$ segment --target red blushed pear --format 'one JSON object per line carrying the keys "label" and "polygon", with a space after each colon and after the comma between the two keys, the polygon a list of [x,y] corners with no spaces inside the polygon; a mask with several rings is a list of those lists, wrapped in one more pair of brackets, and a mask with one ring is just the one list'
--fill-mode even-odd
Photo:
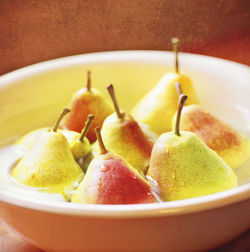
{"label": "red blushed pear", "polygon": [[[182,130],[189,131],[195,133],[199,137],[213,150],[223,158],[226,163],[234,169],[244,163],[250,155],[250,142],[248,138],[239,132],[229,125],[217,118],[211,114],[203,107],[199,105],[190,105],[183,108],[182,117],[180,128]],[[172,127],[174,127],[176,119],[176,116],[175,116],[172,123]]]}
{"label": "red blushed pear", "polygon": [[85,177],[79,186],[78,190],[72,195],[72,202],[99,204],[128,204],[151,203],[156,201],[156,200],[152,192],[152,188],[142,175],[139,174],[137,170],[130,165],[127,161],[120,156],[109,151],[105,147],[101,136],[100,127],[96,128],[97,139],[100,149],[100,154],[95,157],[90,164]]}
{"label": "red blushed pear", "polygon": [[[181,130],[189,131],[195,133],[199,137],[213,150],[220,156],[223,158],[226,163],[234,169],[238,167],[242,164],[249,158],[250,154],[250,140],[245,136],[229,125],[217,118],[211,114],[203,107],[199,105],[191,105],[183,107],[182,118],[180,125]],[[179,95],[182,95],[181,87],[179,83],[175,83],[176,89]],[[173,117],[172,124],[172,129],[174,129],[176,122],[177,114]]]}
{"label": "red blushed pear", "polygon": [[154,179],[158,184],[161,192],[161,196],[164,201],[178,200],[202,196],[222,191],[233,188],[237,186],[237,178],[235,173],[217,153],[209,148],[198,136],[191,132],[179,130],[181,112],[187,96],[182,94],[179,99],[179,103],[176,122],[174,131],[165,133],[159,137],[154,145],[152,152],[149,169],[147,175]]}
{"label": "red blushed pear", "polygon": [[143,131],[137,122],[133,118],[130,114],[120,111],[116,98],[114,91],[113,85],[112,84],[108,86],[108,90],[113,102],[114,106],[116,112],[111,115],[105,119],[102,128],[102,134],[104,142],[108,149],[124,158],[135,168],[142,173],[149,163],[151,152],[153,145],[153,141],[149,137],[145,135]]}
{"label": "red blushed pear", "polygon": [[79,90],[73,95],[69,106],[71,109],[71,113],[64,118],[63,125],[64,127],[70,130],[75,131],[80,133],[86,121],[89,114],[95,115],[95,120],[89,129],[86,136],[92,144],[96,140],[96,136],[94,130],[94,128],[98,126],[103,124],[104,119],[111,114],[113,110],[109,103],[107,103],[105,99],[100,92],[91,86],[91,81],[90,70],[88,73],[87,86]]}

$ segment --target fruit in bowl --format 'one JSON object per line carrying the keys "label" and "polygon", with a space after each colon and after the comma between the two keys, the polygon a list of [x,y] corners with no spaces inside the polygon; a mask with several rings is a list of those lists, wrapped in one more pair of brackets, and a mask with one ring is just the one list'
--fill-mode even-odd
{"label": "fruit in bowl", "polygon": [[106,204],[123,204],[150,203],[155,202],[155,198],[153,195],[152,188],[145,178],[142,177],[137,170],[133,167],[122,157],[107,150],[104,144],[101,136],[100,127],[96,127],[97,140],[100,148],[100,155],[96,156],[90,164],[87,171],[86,177],[79,186],[78,191],[72,196],[72,202]]}
{"label": "fruit in bowl", "polygon": [[87,134],[88,139],[91,143],[96,140],[96,136],[94,130],[95,126],[101,126],[106,117],[110,115],[113,111],[109,103],[105,100],[100,92],[96,89],[91,86],[91,80],[90,71],[88,71],[88,76],[87,83],[86,87],[79,90],[73,95],[69,105],[72,111],[68,116],[66,116],[63,122],[64,127],[70,130],[81,132],[88,115],[93,113],[96,117],[94,122],[91,126]]}
{"label": "fruit in bowl", "polygon": [[189,96],[188,104],[198,104],[198,99],[196,93],[191,80],[187,75],[180,73],[179,68],[178,51],[177,44],[178,46],[178,41],[177,37],[172,39],[173,48],[175,52],[175,71],[164,74],[160,80],[151,91],[144,96],[132,110],[132,114],[137,120],[149,125],[149,129],[158,134],[161,134],[171,130],[171,122],[174,115],[176,111],[178,100],[178,94],[175,85],[177,83],[179,83],[183,92]]}
{"label": "fruit in bowl", "polygon": [[[13,163],[15,147],[1,149],[0,157],[5,157],[1,162],[0,195],[0,213],[2,218],[14,229],[39,248],[49,251],[122,251],[126,250],[143,251],[203,250],[215,247],[237,235],[249,228],[249,224],[246,220],[249,212],[249,185],[248,181],[249,160],[235,170],[239,183],[238,187],[221,192],[201,197],[157,203],[124,205],[80,204],[66,202],[61,198],[22,186],[17,188],[12,178],[9,183],[3,168]],[[111,81],[115,84],[120,106],[129,112],[140,97],[152,88],[163,73],[174,64],[171,63],[173,54],[164,52],[113,52],[100,54],[82,55],[59,60],[54,62],[54,67],[47,63],[43,63],[15,72],[15,82],[11,74],[1,77],[2,84],[0,92],[2,106],[9,104],[1,118],[1,139],[14,143],[10,137],[20,135],[36,128],[51,125],[56,115],[65,105],[73,92],[80,88],[82,71],[83,66],[96,74],[95,86],[102,91],[105,98],[105,87]],[[185,70],[192,77],[195,89],[201,105],[221,117],[219,113],[222,108],[222,118],[244,133],[249,137],[248,122],[245,113],[249,113],[249,102],[247,95],[249,88],[246,84],[248,76],[245,66],[225,61],[197,55],[181,54],[181,61]],[[234,96],[234,84],[236,75],[242,76],[238,81],[238,85],[243,89],[240,97]],[[224,104],[220,104],[221,99],[212,93],[215,86],[218,92],[223,89],[223,98]],[[36,120],[24,120],[39,113],[39,126]],[[14,102],[26,98],[25,103],[20,103],[13,112]],[[71,86],[67,84],[74,79],[78,79],[80,83]],[[220,70],[220,74],[215,78],[213,69]],[[231,218],[237,218],[237,223],[227,221]],[[38,86],[42,91],[36,96]],[[238,113],[238,107],[242,108],[243,113]],[[27,99],[27,93],[35,95]],[[133,89],[128,89],[127,84],[129,82]],[[232,84],[228,84],[229,76],[232,80]],[[52,82],[48,84],[48,76]],[[59,95],[58,89],[63,90]],[[232,108],[231,104],[238,104]]]}

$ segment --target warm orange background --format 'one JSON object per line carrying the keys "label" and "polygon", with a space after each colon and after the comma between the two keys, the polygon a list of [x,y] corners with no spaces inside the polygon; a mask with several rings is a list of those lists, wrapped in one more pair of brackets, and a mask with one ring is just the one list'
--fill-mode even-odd
{"label": "warm orange background", "polygon": [[[135,49],[164,50],[171,50],[170,38],[177,35],[181,40],[181,50],[184,51],[205,54],[233,60],[250,65],[250,0],[244,0],[0,0],[0,75],[27,65],[54,58],[90,52],[114,50]],[[0,227],[0,251],[38,251]],[[238,239],[214,251],[240,251],[247,251],[250,235],[248,231]]]}
{"label": "warm orange background", "polygon": [[250,0],[41,0],[0,0],[0,75],[15,69],[38,62],[59,57],[89,52],[130,49],[171,50],[170,38],[177,35],[182,41],[181,49],[185,51],[211,55],[234,60],[250,65],[250,55],[249,51],[250,37],[249,29],[250,25]]}

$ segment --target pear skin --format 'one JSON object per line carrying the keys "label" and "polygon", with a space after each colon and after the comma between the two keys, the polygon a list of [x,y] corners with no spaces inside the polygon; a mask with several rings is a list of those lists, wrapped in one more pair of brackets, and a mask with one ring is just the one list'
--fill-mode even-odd
{"label": "pear skin", "polygon": [[94,88],[91,88],[91,91],[88,91],[86,87],[76,92],[73,96],[69,106],[71,109],[71,113],[64,117],[63,123],[64,127],[70,130],[75,131],[80,133],[87,119],[89,114],[95,115],[95,119],[90,127],[88,132],[86,136],[92,144],[96,140],[96,136],[94,130],[94,128],[100,125],[101,126],[106,117],[113,113],[113,110],[111,106],[105,99],[99,91]]}
{"label": "pear skin", "polygon": [[[58,132],[62,133],[66,138],[68,142],[73,155],[76,160],[87,155],[91,150],[91,146],[88,140],[89,139],[84,138],[83,144],[76,140],[78,140],[80,136],[80,133],[74,131],[68,130],[60,130],[59,128]],[[34,130],[21,137],[15,144],[19,147],[26,153],[30,150],[35,143],[39,136],[48,130],[50,129],[48,128],[41,128]]]}
{"label": "pear skin", "polygon": [[155,198],[152,193],[152,188],[142,176],[127,162],[121,157],[113,153],[109,152],[108,153],[96,156],[92,161],[83,180],[80,184],[78,190],[73,195],[71,201],[76,203],[109,204],[129,204],[150,203],[155,202]]}
{"label": "pear skin", "polygon": [[178,100],[179,96],[176,90],[175,83],[178,82],[180,83],[183,93],[187,94],[189,98],[187,104],[195,104],[199,103],[197,96],[192,83],[190,79],[186,75],[182,74],[174,73],[167,73],[162,77],[158,83],[149,93],[145,95],[133,109],[131,113],[137,121],[141,122],[145,124],[149,125],[149,129],[159,135],[163,133],[171,130],[171,125],[172,119],[177,109]]}
{"label": "pear skin", "polygon": [[15,143],[15,145],[19,147],[25,152],[29,150],[33,146],[37,139],[39,135],[43,132],[47,130],[49,130],[49,128],[39,128],[29,132],[18,139]]}
{"label": "pear skin", "polygon": [[51,192],[61,192],[66,187],[71,185],[80,179],[85,175],[79,165],[75,161],[66,138],[64,135],[59,132],[55,132],[51,130],[46,130],[48,131],[43,131],[37,139],[35,143],[29,151],[18,163],[11,171],[11,175],[20,183],[28,186],[41,188],[47,190]]}
{"label": "pear skin", "polygon": [[[69,138],[67,138],[70,148],[75,159],[77,161],[81,158],[85,157],[91,150],[91,146],[88,139],[86,138],[82,141],[83,142],[79,141],[79,136],[75,134],[75,136],[69,140]],[[68,134],[64,134],[62,135],[66,135]],[[66,131],[65,129],[64,131]]]}
{"label": "pear skin", "polygon": [[177,136],[174,132],[169,132],[161,135],[156,142],[153,148],[150,163],[150,167],[147,174],[154,179],[159,185],[161,192],[161,196],[164,201],[178,200],[202,196],[222,191],[233,188],[237,186],[237,178],[234,172],[218,154],[212,150],[199,138],[192,132],[181,131],[181,135]]}
{"label": "pear skin", "polygon": [[[250,142],[248,138],[239,132],[229,125],[207,112],[202,106],[196,105],[191,105],[183,108],[182,117],[180,125],[180,129],[186,131],[190,131],[194,133],[199,137],[212,149],[220,155],[229,166],[234,169],[238,167],[248,159],[250,155]],[[172,123],[172,128],[174,128],[176,115]]]}
{"label": "pear skin", "polygon": [[102,132],[102,136],[106,146],[109,150],[121,156],[125,159],[135,168],[141,173],[149,164],[151,152],[153,146],[153,142],[146,136],[138,124],[131,115],[125,113],[122,119],[118,118],[115,113],[105,119],[101,132]]}

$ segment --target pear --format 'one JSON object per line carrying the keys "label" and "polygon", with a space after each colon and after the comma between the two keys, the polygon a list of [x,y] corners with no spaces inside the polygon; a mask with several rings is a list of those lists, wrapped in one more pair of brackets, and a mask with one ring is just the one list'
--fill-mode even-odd
{"label": "pear", "polygon": [[106,118],[103,124],[102,129],[102,134],[105,144],[109,150],[121,156],[127,160],[132,166],[142,173],[148,167],[152,148],[153,144],[152,140],[145,134],[137,122],[133,118],[130,114],[126,113],[120,111],[115,95],[112,83],[108,88],[109,93],[112,99],[116,112]]}
{"label": "pear", "polygon": [[[180,125],[180,129],[186,131],[190,131],[194,133],[204,141],[209,147],[220,155],[229,166],[234,169],[244,163],[250,155],[250,142],[248,138],[229,125],[217,118],[211,114],[203,107],[199,105],[191,105],[183,107],[182,118]],[[176,120],[176,115],[175,115],[172,122],[172,128],[174,127]]]}
{"label": "pear", "polygon": [[47,130],[42,132],[30,150],[17,164],[10,172],[13,177],[20,183],[28,186],[35,187],[53,192],[63,192],[65,188],[72,186],[77,181],[83,178],[84,174],[82,170],[75,160],[73,156],[66,138],[63,134],[57,131],[60,121],[65,114],[69,112],[68,108],[63,110],[56,124],[52,130]]}
{"label": "pear", "polygon": [[67,115],[63,121],[63,126],[67,129],[75,131],[80,133],[82,129],[87,118],[88,114],[92,114],[96,117],[94,122],[91,126],[86,136],[92,144],[96,140],[96,136],[94,130],[95,127],[103,124],[104,119],[112,113],[114,112],[111,106],[97,89],[91,87],[90,71],[88,71],[88,79],[86,87],[79,90],[73,95],[69,105],[71,109],[71,113]]}
{"label": "pear", "polygon": [[161,135],[156,142],[153,148],[150,162],[150,166],[147,174],[158,183],[161,192],[161,196],[164,201],[178,200],[202,196],[222,191],[233,188],[237,186],[237,178],[234,172],[231,168],[216,152],[212,150],[198,137],[194,133],[185,131],[179,131],[180,116],[183,105],[187,97],[186,95],[181,95],[179,105],[177,118],[175,128],[175,132],[168,132]]}
{"label": "pear", "polygon": [[80,184],[78,189],[72,196],[71,202],[99,204],[134,204],[155,202],[156,200],[153,194],[151,185],[139,174],[137,170],[130,165],[127,161],[120,156],[109,151],[106,148],[101,137],[100,127],[96,128],[98,142],[101,150],[100,154],[93,159],[82,182]]}
{"label": "pear", "polygon": [[[79,161],[80,158],[86,156],[91,150],[91,146],[88,139],[85,136],[94,118],[92,114],[88,115],[88,119],[85,123],[85,125],[83,129],[82,130],[81,134],[77,132],[65,129],[63,130],[58,129],[58,132],[62,133],[66,138],[69,144],[71,150],[76,161]],[[32,147],[41,134],[49,130],[49,128],[41,128],[34,130],[21,137],[14,145],[18,146],[23,153],[27,153]]]}
{"label": "pear", "polygon": [[176,65],[174,73],[166,73],[152,90],[143,97],[133,109],[131,113],[137,121],[144,123],[149,125],[149,129],[159,135],[163,133],[171,130],[171,125],[172,119],[176,111],[177,106],[178,102],[178,94],[176,91],[175,83],[180,83],[183,92],[189,96],[188,104],[195,104],[199,103],[195,90],[191,81],[187,75],[179,73],[178,54],[177,46],[178,40],[174,39],[172,40],[176,58]]}
{"label": "pear", "polygon": [[74,157],[76,161],[79,161],[79,159],[84,157],[91,151],[91,147],[88,139],[85,137],[94,119],[94,117],[91,113],[90,115],[89,113],[87,121],[86,120],[85,125],[81,132],[80,136],[75,135],[69,142],[70,148]]}

